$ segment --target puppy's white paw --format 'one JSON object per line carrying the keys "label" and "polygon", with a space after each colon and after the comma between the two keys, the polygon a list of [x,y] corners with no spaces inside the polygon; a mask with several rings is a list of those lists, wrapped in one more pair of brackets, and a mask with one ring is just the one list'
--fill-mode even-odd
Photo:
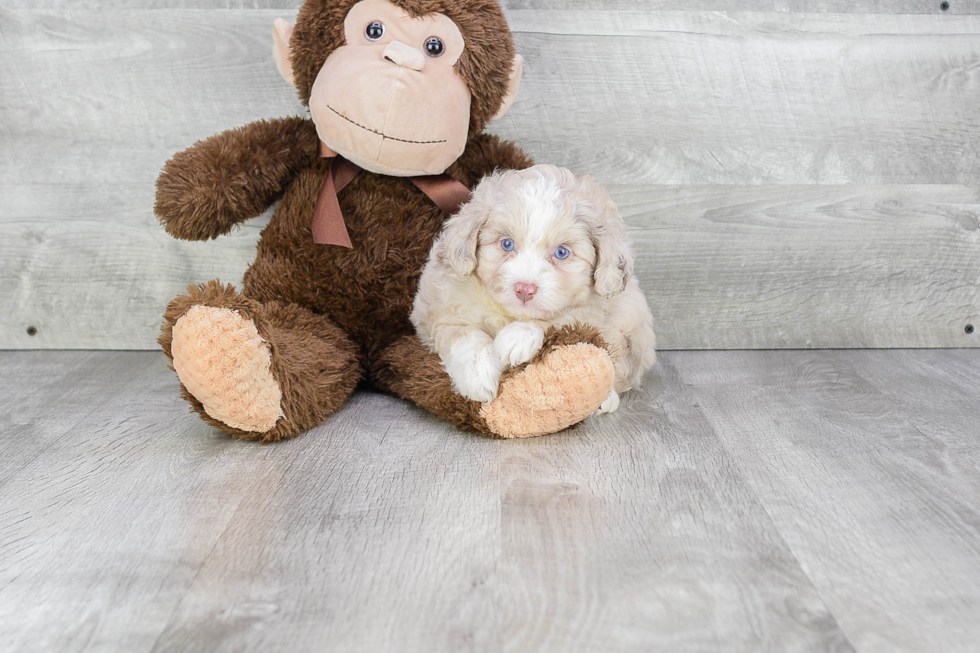
{"label": "puppy's white paw", "polygon": [[606,414],[614,412],[620,407],[620,398],[617,392],[612,390],[605,401],[601,404],[599,409],[596,412],[597,415]]}
{"label": "puppy's white paw", "polygon": [[464,341],[454,346],[450,356],[445,361],[446,370],[453,382],[454,389],[463,396],[471,400],[487,403],[496,397],[502,365],[490,343],[477,343],[470,341]]}
{"label": "puppy's white paw", "polygon": [[517,366],[530,360],[541,348],[544,338],[544,333],[542,329],[534,325],[523,322],[513,322],[499,331],[494,340],[494,348],[502,364],[506,366]]}

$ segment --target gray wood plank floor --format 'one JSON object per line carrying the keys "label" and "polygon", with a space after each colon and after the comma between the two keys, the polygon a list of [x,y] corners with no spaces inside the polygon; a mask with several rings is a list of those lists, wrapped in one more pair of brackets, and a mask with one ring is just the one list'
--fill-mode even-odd
{"label": "gray wood plank floor", "polygon": [[301,439],[268,447],[228,440],[187,412],[160,354],[144,352],[0,352],[0,651],[768,651],[969,651],[980,641],[980,407],[980,352],[967,350],[666,352],[644,390],[626,396],[621,410],[558,436],[506,443],[460,434],[407,403],[362,391],[336,416]]}

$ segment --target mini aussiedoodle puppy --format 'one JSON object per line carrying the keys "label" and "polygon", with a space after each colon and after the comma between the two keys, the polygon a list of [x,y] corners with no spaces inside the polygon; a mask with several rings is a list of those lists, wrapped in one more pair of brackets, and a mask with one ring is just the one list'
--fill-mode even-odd
{"label": "mini aussiedoodle puppy", "polygon": [[613,412],[619,407],[619,395],[637,385],[655,360],[655,338],[650,310],[633,274],[633,257],[626,239],[626,226],[605,189],[591,177],[577,176],[566,169],[539,164],[525,170],[498,171],[482,180],[473,193],[472,200],[448,221],[432,249],[421,278],[411,317],[421,341],[439,355],[458,392],[471,400],[490,401],[496,394],[501,373],[508,365],[518,365],[531,359],[541,347],[546,329],[579,322],[597,327],[608,345],[615,368],[615,388],[598,412]]}

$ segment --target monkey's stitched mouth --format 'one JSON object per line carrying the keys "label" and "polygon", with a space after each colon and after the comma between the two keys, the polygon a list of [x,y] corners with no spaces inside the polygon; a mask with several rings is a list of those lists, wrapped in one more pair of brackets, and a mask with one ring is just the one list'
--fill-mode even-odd
{"label": "monkey's stitched mouth", "polygon": [[326,105],[328,109],[346,121],[364,130],[374,134],[382,136],[382,138],[399,142],[418,144],[435,144],[446,143],[446,140],[418,141],[405,139],[389,136],[377,130],[372,129],[352,120],[329,105]]}

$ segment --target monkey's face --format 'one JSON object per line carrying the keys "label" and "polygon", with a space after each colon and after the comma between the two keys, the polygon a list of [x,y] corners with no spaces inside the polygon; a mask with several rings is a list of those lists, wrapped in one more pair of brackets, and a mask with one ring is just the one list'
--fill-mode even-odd
{"label": "monkey's face", "polygon": [[[471,126],[471,86],[477,73],[470,72],[470,85],[461,71],[466,43],[460,27],[446,13],[428,12],[414,17],[388,0],[360,0],[347,12],[343,22],[343,42],[332,49],[321,67],[303,69],[305,88],[310,89],[307,104],[321,140],[330,148],[365,169],[382,174],[405,176],[442,174],[464,151]],[[280,18],[273,32],[276,62],[285,79],[295,84],[290,40],[294,27]],[[499,86],[499,116],[510,106],[520,84],[521,58],[514,57],[510,82]],[[496,51],[486,49],[480,56],[488,70],[499,64],[500,52],[512,52],[508,33],[503,32],[506,42]],[[307,20],[324,22],[312,9],[318,6],[308,2]],[[309,43],[313,32],[309,28],[302,41]],[[468,5],[457,2],[455,11]],[[478,82],[485,89],[494,86]],[[499,15],[504,31],[507,25]]]}
{"label": "monkey's face", "polygon": [[440,174],[461,155],[467,140],[470,112],[470,92],[464,80],[453,70],[466,45],[459,29],[449,17],[436,13],[414,18],[386,0],[362,0],[351,9],[344,22],[345,43],[330,54],[315,80],[308,105],[320,138],[331,148],[365,169],[384,174],[404,176]]}

